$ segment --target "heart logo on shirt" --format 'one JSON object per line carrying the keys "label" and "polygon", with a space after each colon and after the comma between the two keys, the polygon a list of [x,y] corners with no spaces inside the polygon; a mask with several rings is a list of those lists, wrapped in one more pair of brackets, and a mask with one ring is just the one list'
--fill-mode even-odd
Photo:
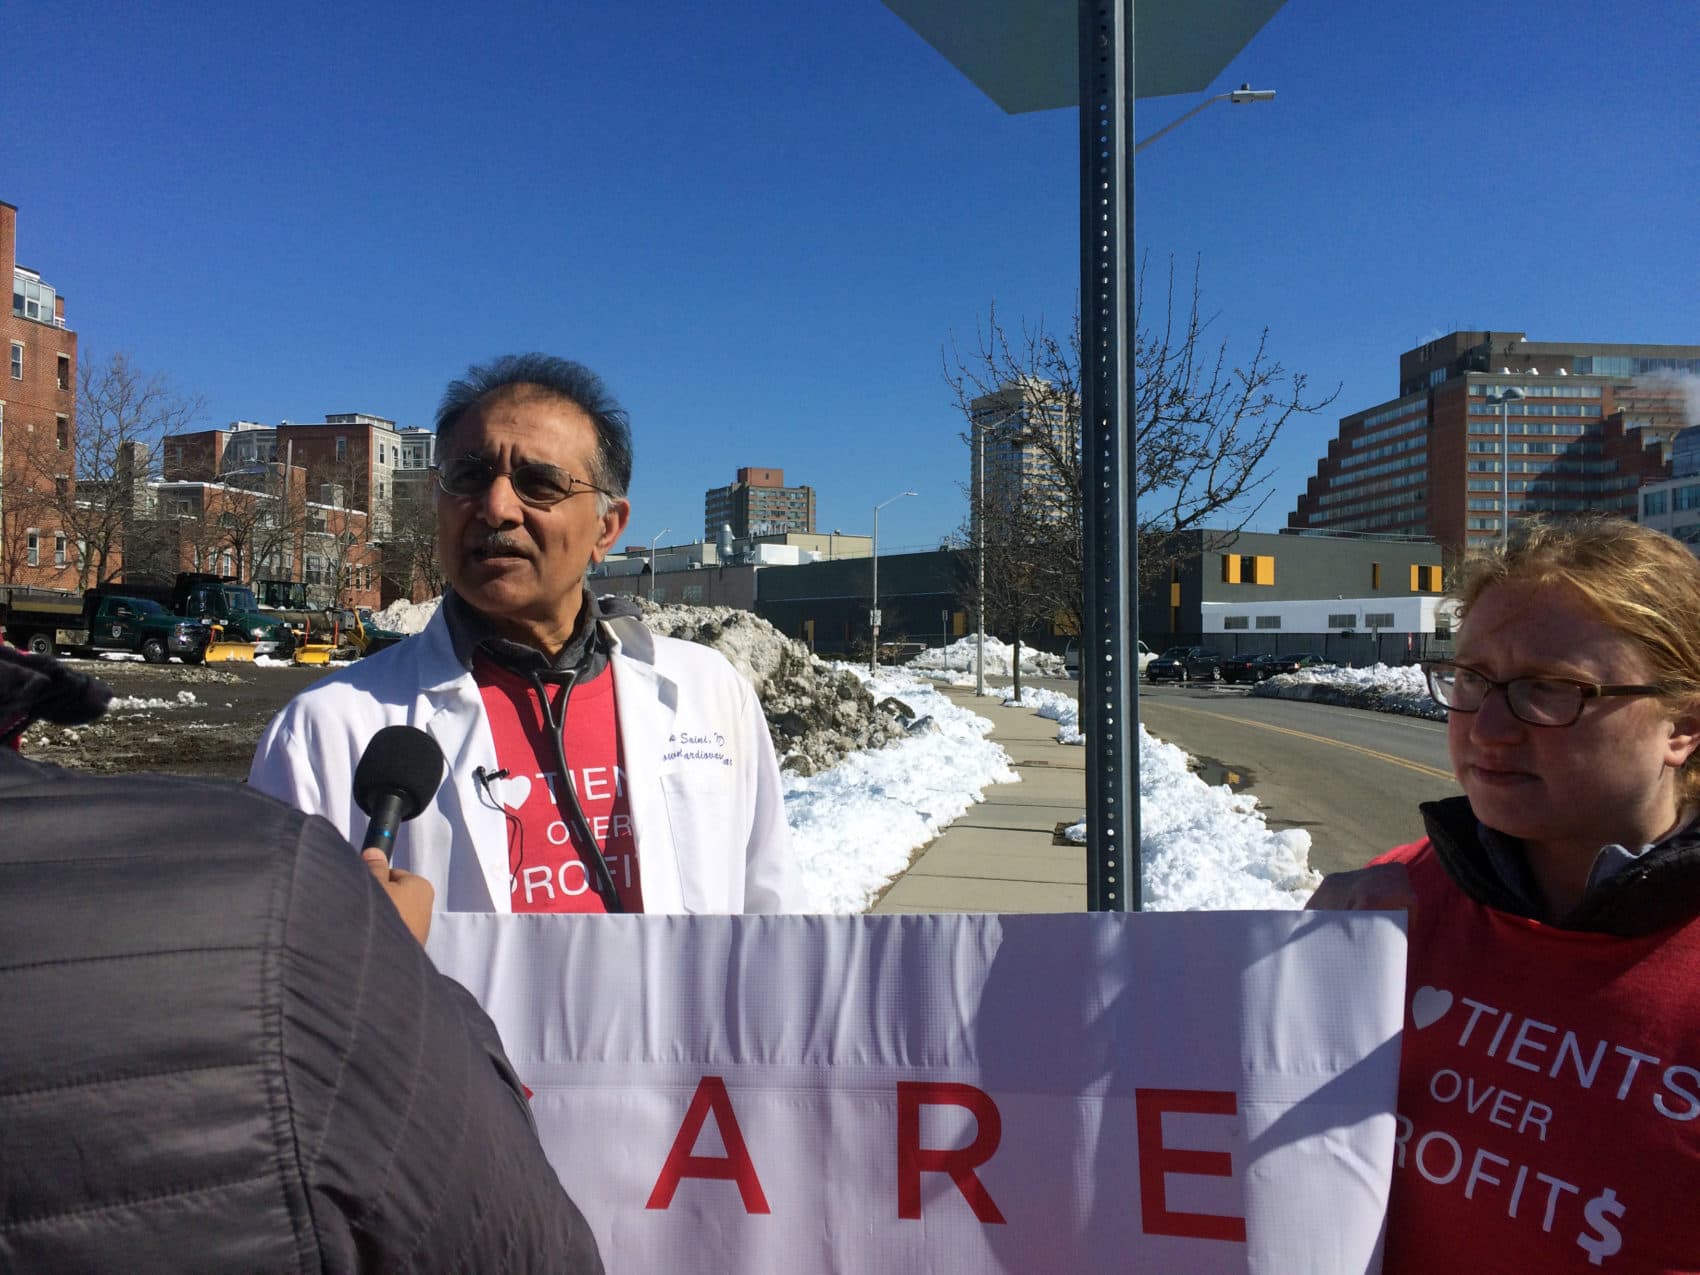
{"label": "heart logo on shirt", "polygon": [[1413,995],[1411,1010],[1413,1023],[1419,1029],[1427,1028],[1446,1014],[1453,1005],[1453,994],[1446,990],[1429,986],[1421,986]]}
{"label": "heart logo on shirt", "polygon": [[516,812],[522,809],[531,792],[533,782],[529,777],[521,775],[511,775],[502,779],[489,781],[488,789],[501,805],[509,810]]}

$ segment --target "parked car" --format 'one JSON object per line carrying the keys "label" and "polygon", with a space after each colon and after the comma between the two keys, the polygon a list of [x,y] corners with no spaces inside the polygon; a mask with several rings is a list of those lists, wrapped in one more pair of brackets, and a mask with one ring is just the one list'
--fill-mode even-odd
{"label": "parked car", "polygon": [[1150,681],[1168,680],[1185,681],[1196,679],[1219,681],[1223,679],[1220,658],[1216,652],[1201,646],[1179,646],[1170,648],[1148,664],[1146,674]]}
{"label": "parked car", "polygon": [[[1063,654],[1065,674],[1070,677],[1078,678],[1081,674],[1079,642],[1075,639],[1070,639]],[[1155,657],[1155,653],[1142,641],[1137,641],[1138,672],[1143,673]]]}
{"label": "parked car", "polygon": [[1250,654],[1248,653],[1225,657],[1220,662],[1220,669],[1222,680],[1229,683],[1254,682],[1261,680],[1268,675],[1261,670],[1262,663],[1270,658],[1266,653]]}
{"label": "parked car", "polygon": [[1325,665],[1329,662],[1311,652],[1292,654],[1269,656],[1261,667],[1259,681],[1277,674],[1297,672],[1301,669]]}

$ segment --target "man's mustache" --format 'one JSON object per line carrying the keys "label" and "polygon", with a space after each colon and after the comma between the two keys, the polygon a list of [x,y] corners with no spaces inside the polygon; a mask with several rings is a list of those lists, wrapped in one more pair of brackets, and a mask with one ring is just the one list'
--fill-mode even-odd
{"label": "man's mustache", "polygon": [[479,553],[508,552],[523,555],[527,553],[526,546],[516,538],[502,532],[493,532],[480,537],[468,546],[471,551]]}

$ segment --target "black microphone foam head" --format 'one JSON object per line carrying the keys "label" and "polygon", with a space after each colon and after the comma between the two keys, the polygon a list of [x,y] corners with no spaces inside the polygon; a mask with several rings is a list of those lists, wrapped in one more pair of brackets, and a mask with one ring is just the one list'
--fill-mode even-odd
{"label": "black microphone foam head", "polygon": [[364,813],[371,816],[380,797],[387,793],[399,794],[404,803],[401,819],[411,819],[422,810],[440,783],[445,765],[439,745],[425,732],[409,725],[391,725],[381,729],[372,737],[358,763],[353,782],[355,800]]}

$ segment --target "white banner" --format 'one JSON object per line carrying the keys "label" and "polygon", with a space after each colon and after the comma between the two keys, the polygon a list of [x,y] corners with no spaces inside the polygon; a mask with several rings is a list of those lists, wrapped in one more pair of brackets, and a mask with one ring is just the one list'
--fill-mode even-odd
{"label": "white banner", "polygon": [[487,1007],[525,1084],[551,1161],[596,1232],[609,1272],[962,1272],[1372,1272],[1392,1161],[1405,942],[1400,922],[1382,913],[1190,913],[1139,914],[688,917],[438,914],[428,950]]}

